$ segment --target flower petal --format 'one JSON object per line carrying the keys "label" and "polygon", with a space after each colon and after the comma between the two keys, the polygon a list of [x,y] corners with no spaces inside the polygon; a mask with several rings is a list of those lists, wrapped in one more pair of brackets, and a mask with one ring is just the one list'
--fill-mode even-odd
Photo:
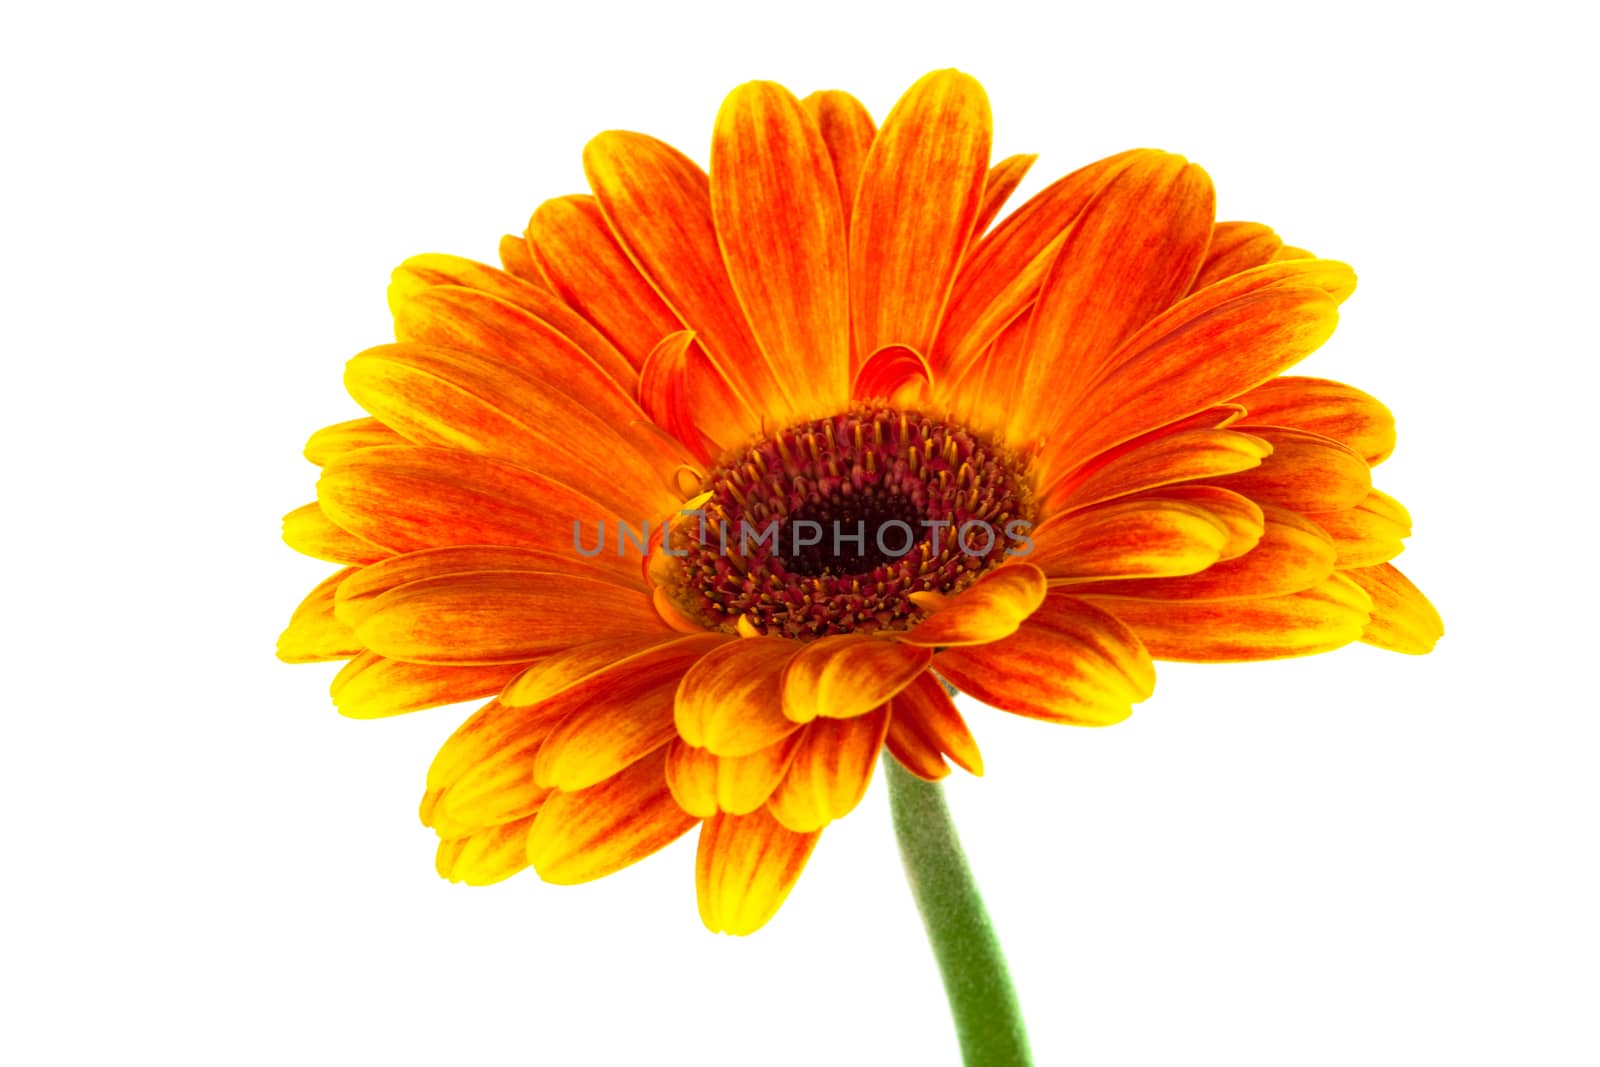
{"label": "flower petal", "polygon": [[946,759],[975,775],[983,774],[982,759],[976,741],[943,684],[930,672],[926,672],[888,703],[890,719],[885,743],[890,752],[912,773],[927,780],[936,780],[949,775]]}
{"label": "flower petal", "polygon": [[1170,601],[1256,599],[1280,596],[1314,587],[1333,573],[1336,551],[1329,536],[1313,522],[1293,512],[1270,506],[1263,507],[1265,524],[1263,534],[1255,548],[1234,559],[1217,563],[1201,572],[1184,576],[1098,583],[1075,590],[1082,595],[1132,597]]}
{"label": "flower petal", "polygon": [[1373,567],[1391,560],[1403,550],[1403,539],[1411,534],[1411,517],[1398,502],[1377,490],[1372,490],[1361,503],[1352,508],[1336,512],[1312,514],[1307,517],[1318,524],[1333,539],[1337,552],[1336,565],[1342,569]]}
{"label": "flower petal", "polygon": [[1198,290],[1232,275],[1271,262],[1282,247],[1282,242],[1271,228],[1255,222],[1216,222],[1205,259],[1191,289]]}
{"label": "flower petal", "polygon": [[606,220],[633,260],[685,327],[695,331],[715,364],[749,406],[784,424],[796,415],[763,357],[746,321],[723,260],[712,214],[708,175],[674,148],[644,134],[609,130],[590,141],[584,152],[584,167]]}
{"label": "flower petal", "polygon": [[1227,526],[1204,509],[1178,500],[1147,496],[1104,504],[1053,517],[1032,533],[1036,548],[1027,559],[1053,582],[1165,577],[1195,574],[1217,562],[1231,537]]}
{"label": "flower petal", "polygon": [[524,281],[541,288],[549,288],[548,280],[543,276],[534,260],[525,234],[519,235],[506,234],[502,236],[497,249],[505,272]]}
{"label": "flower petal", "polygon": [[1214,190],[1206,173],[1180,156],[1150,150],[1139,154],[1094,196],[1067,228],[1034,303],[1023,358],[1013,361],[1005,378],[990,385],[1002,389],[1010,416],[1007,439],[1020,440],[1045,431],[1073,408],[1127,337],[1186,294],[1206,252],[1214,215]]}
{"label": "flower petal", "polygon": [[820,830],[830,821],[845,816],[857,806],[869,785],[888,728],[889,712],[885,705],[850,719],[819,718],[805,726],[783,780],[767,801],[767,810],[788,829],[801,833]]}
{"label": "flower petal", "polygon": [[1083,403],[1074,407],[1060,429],[1069,456],[1086,458],[1151,429],[1200,411],[1260,384],[1307,356],[1332,334],[1337,320],[1336,302],[1321,289],[1309,286],[1262,287],[1211,307],[1207,294],[1229,285],[1226,281],[1185,299],[1126,343],[1124,352],[1111,357],[1101,380],[1090,386]]}
{"label": "flower petal", "polygon": [[976,80],[956,70],[929,73],[912,86],[888,114],[865,162],[857,204],[850,221],[849,260],[852,311],[858,351],[871,352],[889,344],[902,344],[929,353],[954,279],[978,215],[986,176],[991,136],[991,118],[986,94]]}
{"label": "flower petal", "polygon": [[1012,634],[1042,603],[1048,590],[1045,574],[1031,561],[1002,566],[984,575],[968,588],[946,602],[900,637],[905,643],[930,647],[979,644],[996,640]]}
{"label": "flower petal", "polygon": [[1371,469],[1358,453],[1337,441],[1315,433],[1279,427],[1250,425],[1238,429],[1268,441],[1273,451],[1255,468],[1215,479],[1215,483],[1263,503],[1304,512],[1332,512],[1354,507],[1371,493]]}
{"label": "flower petal", "polygon": [[573,195],[545,201],[534,213],[528,225],[528,242],[539,265],[555,292],[601,331],[633,367],[641,367],[646,356],[664,335],[683,329],[683,324],[640,272],[612,232],[593,196]]}
{"label": "flower petal", "polygon": [[1096,604],[1119,617],[1136,633],[1155,658],[1196,662],[1233,662],[1281,658],[1325,652],[1353,642],[1361,636],[1371,611],[1371,600],[1360,586],[1342,573],[1335,573],[1313,588],[1286,596],[1254,600],[1199,601],[1095,600]]}
{"label": "flower petal", "polygon": [[709,930],[743,936],[755,932],[775,915],[800,875],[820,834],[791,832],[763,809],[746,815],[719,814],[705,821],[700,836],[696,867],[696,881],[701,919]]}
{"label": "flower petal", "polygon": [[[678,500],[665,478],[683,456],[654,433],[625,435],[613,431],[613,421],[564,394],[510,368],[461,353],[418,345],[392,345],[363,352],[347,364],[345,386],[356,400],[418,445],[447,447],[526,464],[624,513],[656,514],[671,509]],[[643,411],[625,417],[635,424],[643,422]]]}
{"label": "flower petal", "polygon": [[533,768],[535,782],[570,792],[596,784],[672,740],[677,733],[674,723],[674,699],[684,673],[701,657],[729,638],[721,634],[700,634],[662,644],[619,661],[573,685],[538,707],[546,711],[555,706],[571,710],[540,746]]}
{"label": "flower petal", "polygon": [[809,94],[801,102],[816,124],[826,145],[836,176],[844,217],[847,224],[853,210],[864,164],[875,136],[875,125],[867,109],[851,94],[837,90],[824,90]]}
{"label": "flower petal", "polygon": [[1363,642],[1384,649],[1411,654],[1423,654],[1432,650],[1444,632],[1442,620],[1434,607],[1414,584],[1392,564],[1384,564],[1341,572],[1365,590],[1372,600],[1372,618],[1360,637]]}
{"label": "flower petal", "polygon": [[774,637],[755,637],[739,639],[707,654],[686,673],[677,694],[676,723],[678,732],[686,742],[721,756],[738,757],[752,754],[779,742],[797,729],[798,724],[783,715],[781,681],[787,665],[801,648],[795,641]]}
{"label": "flower petal", "polygon": [[533,819],[529,817],[515,822],[497,826],[460,838],[440,842],[436,857],[436,868],[441,876],[452,882],[478,886],[493,884],[516,874],[527,866],[526,841]]}
{"label": "flower petal", "polygon": [[759,417],[751,413],[733,391],[730,385],[695,342],[694,333],[680,330],[663,338],[650,352],[641,371],[640,390],[641,405],[652,420],[679,441],[701,462],[710,465],[717,454],[733,446],[744,434],[759,426]]}
{"label": "flower petal", "polygon": [[570,712],[570,708],[510,708],[493,700],[468,719],[442,746],[427,774],[428,796],[432,798],[421,812],[424,822],[445,837],[456,837],[533,816],[554,792],[535,778],[534,760],[543,742]]}
{"label": "flower petal", "polygon": [[527,667],[527,663],[510,663],[485,666],[448,666],[410,663],[389,659],[368,650],[355,658],[339,671],[331,685],[331,694],[339,714],[356,719],[376,719],[495,695]]}
{"label": "flower petal", "polygon": [[798,99],[775,82],[750,82],[732,91],[719,112],[712,142],[710,191],[712,212],[730,280],[769,368],[798,411],[810,417],[830,415],[848,403],[851,380],[851,344],[845,225],[835,170],[822,136]]}
{"label": "flower petal", "polygon": [[679,808],[667,787],[664,773],[665,745],[658,752],[637,761],[617,775],[597,785],[574,792],[557,792],[540,808],[527,839],[527,856],[542,880],[558,884],[575,884],[603,877],[645,858],[683,835],[699,821]]}
{"label": "flower petal", "polygon": [[545,656],[533,664],[505,689],[500,698],[507,706],[525,706],[543,703],[604,672],[618,662],[680,639],[685,635],[675,631],[661,631],[648,634],[605,639],[579,645]]}
{"label": "flower petal", "polygon": [[627,398],[637,386],[636,372],[617,349],[595,327],[550,292],[522,283],[517,299],[463,285],[444,283],[415,287],[399,285],[398,279],[390,293],[397,341],[426,344],[480,354],[524,369],[543,380],[562,382],[574,379],[596,394],[609,389]]}
{"label": "flower petal", "polygon": [[282,536],[286,544],[296,551],[314,558],[341,563],[366,564],[381,560],[390,554],[388,550],[349,532],[329,518],[319,503],[313,502],[295,509],[284,516]]}
{"label": "flower petal", "polygon": [[934,669],[965,692],[994,707],[1032,718],[1082,725],[1107,725],[1127,718],[1133,704],[1146,699],[1153,690],[1155,677],[1149,656],[1134,633],[1118,619],[1085,601],[1053,592],[1014,635],[992,644],[943,650],[934,660]]}
{"label": "flower petal", "polygon": [[1108,452],[1048,489],[1045,506],[1052,511],[1068,508],[1080,508],[1180,482],[1214,478],[1257,467],[1271,452],[1271,445],[1262,438],[1230,429],[1195,428],[1154,436]]}
{"label": "flower petal", "polygon": [[586,566],[605,568],[617,580],[634,583],[640,574],[641,559],[626,554],[621,543],[611,552],[601,543],[590,553],[586,531],[608,528],[617,532],[622,518],[593,499],[546,476],[511,463],[452,450],[401,446],[367,448],[330,461],[317,485],[319,502],[332,521],[359,536],[401,554],[448,546],[493,545],[527,548],[555,554],[569,553]]}
{"label": "flower petal", "polygon": [[804,724],[819,716],[845,718],[866,714],[898,693],[926,668],[932,657],[931,650],[872,635],[845,634],[821,638],[804,645],[789,662],[782,675],[782,714],[794,722]]}
{"label": "flower petal", "polygon": [[990,168],[985,184],[983,197],[973,230],[974,239],[982,236],[1001,211],[1011,195],[1038,158],[1037,154],[1019,154],[1005,158]]}
{"label": "flower petal", "polygon": [[1264,532],[1264,516],[1262,506],[1233,491],[1211,485],[1165,485],[1148,493],[1149,498],[1178,501],[1201,509],[1227,529],[1228,538],[1219,555],[1220,560],[1230,560],[1243,555],[1258,544]]}
{"label": "flower petal", "polygon": [[602,569],[585,567],[585,561],[543,551],[521,548],[486,546],[461,546],[427,550],[392,557],[356,571],[339,587],[335,600],[335,611],[339,619],[349,627],[356,627],[369,616],[379,598],[391,590],[421,579],[474,573],[515,571],[536,574],[564,573],[606,581],[645,591],[643,580],[635,575],[631,581],[614,577]]}
{"label": "flower petal", "polygon": [[1106,182],[1142,153],[1140,149],[1104,159],[1061,178],[1023,204],[971,248],[956,278],[943,325],[929,361],[939,379],[957,379],[1013,320],[1031,305],[1052,262],[1065,228]]}
{"label": "flower petal", "polygon": [[404,438],[377,420],[369,417],[363,417],[325,427],[313,433],[305,445],[304,454],[309,461],[320,466],[343,454],[357,449],[382,445],[402,445],[407,443]]}
{"label": "flower petal", "polygon": [[564,648],[606,638],[660,633],[675,634],[658,616],[647,594],[604,581],[569,575],[504,571],[448,575],[415,581],[386,592],[371,605],[370,613],[356,628],[357,635],[371,650],[388,657],[418,663],[481,665],[527,661]]}
{"label": "flower petal", "polygon": [[874,352],[863,363],[857,372],[851,396],[856,401],[876,401],[897,405],[917,406],[917,401],[926,397],[931,384],[931,373],[925,360],[915,350],[903,345],[889,345]]}
{"label": "flower petal", "polygon": [[277,657],[286,663],[303,663],[352,658],[364,651],[364,647],[347,625],[337,619],[334,612],[335,594],[341,583],[359,568],[345,568],[330,576],[315,587],[295,610],[288,625],[277,641]]}
{"label": "flower petal", "polygon": [[1248,409],[1252,424],[1282,426],[1315,433],[1338,441],[1360,454],[1370,466],[1375,466],[1393,451],[1396,439],[1394,418],[1391,412],[1375,398],[1355,388],[1330,380],[1293,376],[1276,378],[1239,396],[1236,400]]}
{"label": "flower petal", "polygon": [[666,772],[669,786],[681,807],[698,817],[708,818],[721,811],[733,814],[747,814],[762,807],[782,780],[803,735],[804,730],[797,730],[781,741],[745,756],[733,757],[719,756],[706,749],[695,747],[680,739],[669,745]]}

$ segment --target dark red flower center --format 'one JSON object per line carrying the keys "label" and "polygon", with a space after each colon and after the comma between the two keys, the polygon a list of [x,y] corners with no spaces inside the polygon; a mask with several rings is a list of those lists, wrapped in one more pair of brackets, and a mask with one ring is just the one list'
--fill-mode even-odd
{"label": "dark red flower center", "polygon": [[915,592],[956,593],[1009,553],[1024,552],[1032,516],[1031,492],[1021,459],[962,426],[911,411],[868,407],[794,426],[763,437],[710,472],[700,490],[710,494],[698,515],[686,518],[673,530],[673,549],[684,553],[675,592],[686,609],[710,626],[732,628],[742,616],[761,633],[808,639],[831,634],[907,628],[921,615],[909,596]]}

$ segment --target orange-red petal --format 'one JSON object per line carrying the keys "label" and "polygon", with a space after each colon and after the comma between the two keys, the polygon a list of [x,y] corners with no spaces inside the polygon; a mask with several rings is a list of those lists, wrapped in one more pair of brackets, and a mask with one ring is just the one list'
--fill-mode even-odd
{"label": "orange-red petal", "polygon": [[927,780],[937,780],[949,774],[948,760],[975,775],[983,774],[982,759],[976,741],[943,684],[930,672],[926,672],[889,702],[889,725],[884,744],[900,763],[914,774]]}
{"label": "orange-red petal", "polygon": [[543,880],[559,884],[576,884],[608,875],[652,854],[683,835],[699,821],[677,805],[667,787],[665,775],[665,745],[655,753],[637,761],[612,778],[577,792],[556,792],[539,810],[526,841],[529,861]]}
{"label": "orange-red petal", "polygon": [[829,822],[848,814],[859,803],[871,779],[889,725],[889,709],[884,705],[866,714],[847,719],[819,718],[806,725],[780,785],[766,802],[767,810],[790,830],[805,833],[822,829]]}
{"label": "orange-red petal", "polygon": [[635,635],[676,634],[658,616],[648,596],[638,590],[591,578],[560,574],[503,571],[447,575],[410,582],[380,595],[355,631],[371,650],[388,657],[418,663],[481,665],[524,661],[590,641]]}
{"label": "orange-red petal", "polygon": [[1313,522],[1293,512],[1267,505],[1263,507],[1265,529],[1256,546],[1237,558],[1215,564],[1198,573],[1181,576],[1096,583],[1077,590],[1081,595],[1122,596],[1173,601],[1258,599],[1285,595],[1315,586],[1334,572],[1336,551],[1330,537]]}
{"label": "orange-red petal", "polygon": [[1337,572],[1313,588],[1286,596],[1254,600],[1198,601],[1098,600],[1094,602],[1124,621],[1157,659],[1199,662],[1230,662],[1281,658],[1325,652],[1360,639],[1370,617],[1372,601],[1360,586]]}
{"label": "orange-red petal", "polygon": [[987,172],[992,122],[986,95],[976,80],[956,70],[929,73],[912,86],[888,114],[865,162],[858,199],[850,220],[849,263],[852,314],[858,351],[871,352],[889,344],[904,344],[923,352],[930,352],[955,276],[979,212]]}
{"label": "orange-red petal", "polygon": [[1213,221],[1214,191],[1206,173],[1180,156],[1152,150],[1139,153],[1090,200],[1065,231],[1033,306],[1024,352],[999,382],[991,376],[989,388],[1000,388],[1010,417],[1008,439],[1022,440],[1045,433],[1071,409],[1128,337],[1187,292],[1205,254]]}
{"label": "orange-red petal", "polygon": [[797,99],[779,84],[759,81],[742,85],[729,94],[718,116],[712,142],[710,192],[712,212],[731,283],[772,376],[800,414],[811,417],[833,414],[847,402],[851,383],[849,297],[846,263],[846,230],[833,163],[818,128]]}
{"label": "orange-red petal", "polygon": [[1235,274],[1271,262],[1282,247],[1282,242],[1270,227],[1252,222],[1225,221],[1214,224],[1205,260],[1192,286],[1193,289],[1200,289]]}
{"label": "orange-red petal", "polygon": [[874,122],[864,105],[849,93],[837,90],[824,90],[809,94],[801,102],[816,124],[826,145],[835,172],[845,219],[847,223],[853,210],[864,164],[876,133]]}
{"label": "orange-red petal", "polygon": [[1117,618],[1081,599],[1053,592],[1013,636],[991,644],[942,650],[935,659],[933,668],[963,691],[992,706],[1024,716],[1081,725],[1106,725],[1126,719],[1134,705],[1151,695],[1156,677],[1148,653],[1133,632]]}
{"label": "orange-red petal", "polygon": [[598,671],[537,706],[537,710],[548,714],[558,707],[568,711],[540,747],[532,769],[537,783],[570,792],[596,784],[675,738],[677,733],[674,721],[674,699],[684,673],[702,656],[730,638],[720,633],[681,637],[640,652]]}
{"label": "orange-red petal", "polygon": [[1282,426],[1316,433],[1340,442],[1357,452],[1370,465],[1377,465],[1393,451],[1397,439],[1393,414],[1374,397],[1350,386],[1324,379],[1287,376],[1274,379],[1234,398],[1248,409],[1250,422],[1254,424]]}
{"label": "orange-red petal", "polygon": [[1036,549],[1026,558],[1053,582],[1166,577],[1194,574],[1217,562],[1231,539],[1228,526],[1202,507],[1158,496],[1143,496],[1070,512],[1048,520],[1032,533]]}

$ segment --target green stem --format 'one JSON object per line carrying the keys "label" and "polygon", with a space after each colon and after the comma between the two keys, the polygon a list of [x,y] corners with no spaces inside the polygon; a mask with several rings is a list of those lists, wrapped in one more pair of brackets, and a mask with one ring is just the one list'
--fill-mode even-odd
{"label": "green stem", "polygon": [[1022,1016],[999,943],[953,825],[940,784],[915,777],[886,751],[883,756],[895,831],[906,875],[939,967],[966,1067],[1028,1067],[1032,1062]]}

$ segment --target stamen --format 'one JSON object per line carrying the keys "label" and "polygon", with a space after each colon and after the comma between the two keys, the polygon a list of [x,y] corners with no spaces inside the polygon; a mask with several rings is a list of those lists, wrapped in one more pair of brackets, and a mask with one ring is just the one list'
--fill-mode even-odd
{"label": "stamen", "polygon": [[[806,640],[831,634],[907,628],[922,616],[912,594],[954,595],[1000,561],[1017,540],[1005,523],[1032,515],[1032,489],[1024,461],[962,426],[915,412],[869,407],[791,427],[761,438],[707,475],[700,490],[711,493],[702,540],[688,543],[669,591],[685,611],[729,632],[775,634]],[[969,523],[987,524],[993,535],[973,530]]]}

